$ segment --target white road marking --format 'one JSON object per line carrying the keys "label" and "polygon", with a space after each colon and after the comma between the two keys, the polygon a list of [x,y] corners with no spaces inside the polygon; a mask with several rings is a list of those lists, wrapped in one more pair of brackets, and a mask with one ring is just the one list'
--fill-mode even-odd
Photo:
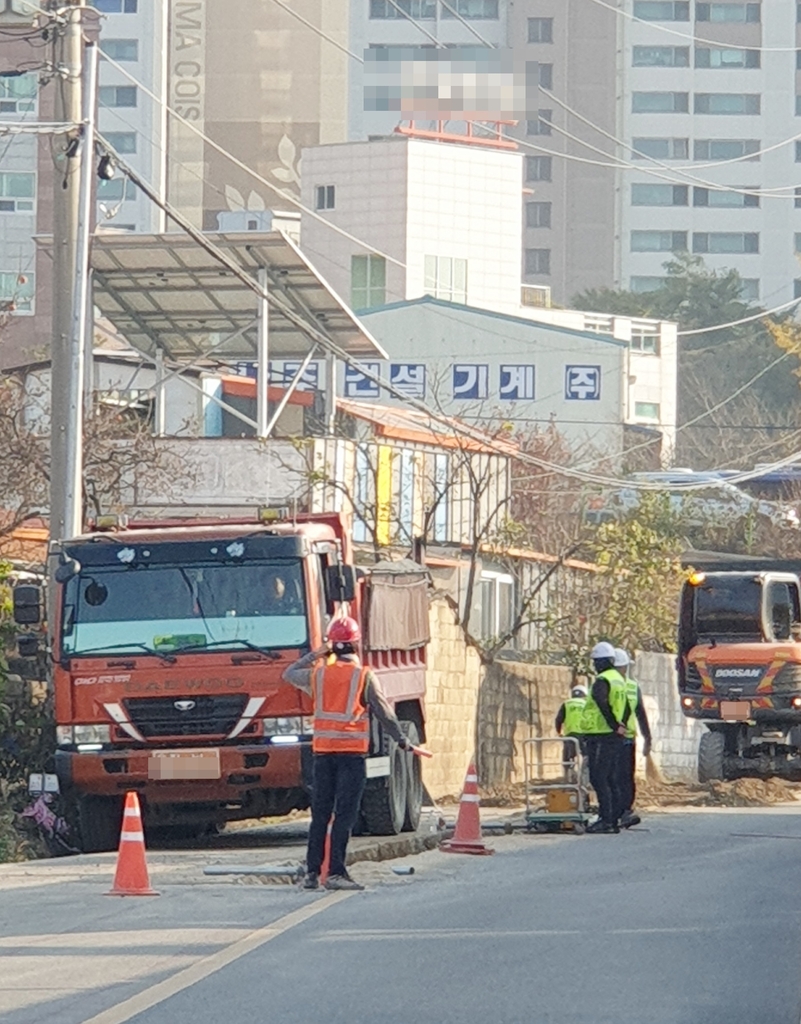
{"label": "white road marking", "polygon": [[[384,930],[332,930],[315,937],[314,941],[357,941],[416,940],[511,938],[540,937],[563,937],[588,936],[593,933],[585,929],[552,929],[502,930],[480,929],[436,929],[400,930],[388,929]],[[639,935],[707,933],[720,930],[714,927],[666,927],[660,928],[605,929],[597,931],[598,936],[621,935]]]}
{"label": "white road marking", "polygon": [[82,1022],[82,1024],[123,1024],[139,1014],[161,1003],[300,924],[335,905],[354,894],[346,891],[332,894],[296,910],[209,956],[204,958],[181,971],[110,1008]]}

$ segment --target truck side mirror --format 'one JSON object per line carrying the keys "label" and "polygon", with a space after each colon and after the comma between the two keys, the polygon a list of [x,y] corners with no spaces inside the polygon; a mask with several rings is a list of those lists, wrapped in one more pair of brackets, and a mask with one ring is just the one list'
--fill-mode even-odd
{"label": "truck side mirror", "polygon": [[81,564],[75,559],[71,558],[67,558],[58,566],[54,574],[54,578],[57,583],[62,584],[66,583],[75,576],[79,575],[81,571]]}
{"label": "truck side mirror", "polygon": [[36,625],[41,622],[42,614],[42,588],[36,585],[26,584],[19,584],[13,588],[13,617],[16,624],[21,625]]}
{"label": "truck side mirror", "polygon": [[354,600],[356,595],[356,575],[354,567],[350,565],[339,564],[327,567],[325,573],[325,586],[326,598],[328,602],[349,602]]}

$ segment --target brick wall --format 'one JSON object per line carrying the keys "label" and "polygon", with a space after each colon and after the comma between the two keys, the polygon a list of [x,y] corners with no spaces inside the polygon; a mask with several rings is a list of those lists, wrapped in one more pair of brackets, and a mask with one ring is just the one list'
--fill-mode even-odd
{"label": "brick wall", "polygon": [[465,644],[461,630],[455,621],[453,609],[443,596],[435,596],[430,605],[431,641],[428,650],[426,713],[427,746],[435,753],[435,757],[423,763],[425,785],[434,799],[461,793],[468,764],[475,750],[476,718],[482,669],[477,653]]}
{"label": "brick wall", "polygon": [[693,781],[696,777],[697,753],[700,735],[705,731],[705,726],[693,720],[685,718],[681,711],[678,694],[674,655],[637,652],[632,674],[640,685],[654,740],[653,754],[656,762],[665,777],[670,780]]}

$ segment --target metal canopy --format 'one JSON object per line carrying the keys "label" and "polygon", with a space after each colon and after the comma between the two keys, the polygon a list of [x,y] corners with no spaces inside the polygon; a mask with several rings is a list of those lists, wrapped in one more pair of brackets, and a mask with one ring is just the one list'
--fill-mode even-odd
{"label": "metal canopy", "polygon": [[[215,356],[251,360],[257,353],[257,324],[258,294],[184,233],[119,235],[100,233],[92,240],[93,302],[135,349],[153,356],[158,349],[177,361],[192,361],[215,346]],[[268,291],[279,296],[313,327],[324,332],[343,349],[358,358],[386,358],[385,351],[306,259],[296,244],[281,231],[262,232],[209,233],[206,237],[255,279],[262,268],[267,274]],[[312,343],[307,335],[272,304],[269,311],[270,357],[303,357]],[[227,334],[236,336],[220,344]]]}

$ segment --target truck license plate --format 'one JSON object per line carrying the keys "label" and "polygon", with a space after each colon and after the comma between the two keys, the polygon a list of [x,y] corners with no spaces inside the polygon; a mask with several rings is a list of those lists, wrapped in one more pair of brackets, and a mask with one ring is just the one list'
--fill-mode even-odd
{"label": "truck license plate", "polygon": [[170,751],[154,753],[148,759],[148,777],[152,780],[209,780],[221,778],[220,753],[219,749],[194,750]]}
{"label": "truck license plate", "polygon": [[720,701],[720,719],[742,721],[748,720],[751,716],[751,707],[750,702],[744,701]]}

